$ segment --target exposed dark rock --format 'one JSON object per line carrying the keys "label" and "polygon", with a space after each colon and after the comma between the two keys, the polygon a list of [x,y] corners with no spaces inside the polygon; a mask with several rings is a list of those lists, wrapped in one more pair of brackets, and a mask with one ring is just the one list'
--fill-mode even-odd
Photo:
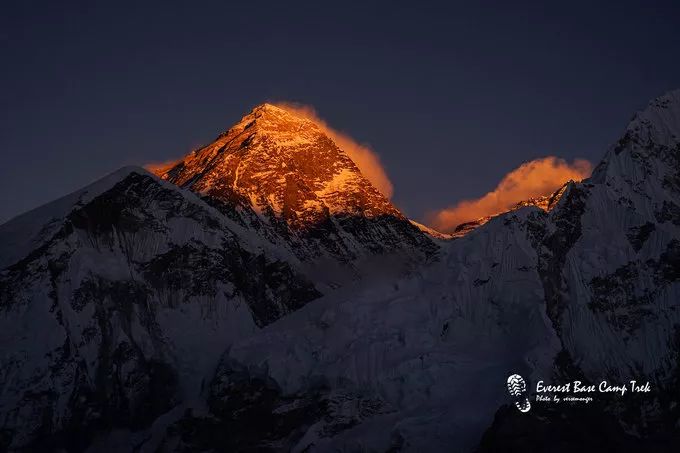
{"label": "exposed dark rock", "polygon": [[301,393],[292,395],[284,395],[275,381],[265,375],[254,375],[242,366],[232,362],[223,362],[219,368],[210,386],[208,400],[210,415],[199,416],[189,413],[168,429],[160,451],[219,451],[270,452],[289,451],[313,424],[318,424],[317,435],[322,438],[335,436],[368,418],[389,412],[389,408],[380,399],[366,398],[355,392],[330,389],[324,381],[320,380]]}
{"label": "exposed dark rock", "polygon": [[667,201],[664,201],[660,209],[655,212],[655,217],[658,222],[670,222],[676,225],[680,225],[680,207],[675,203]]}
{"label": "exposed dark rock", "polygon": [[528,232],[533,239],[541,241],[535,244],[538,256],[538,272],[543,285],[548,315],[552,321],[557,331],[560,332],[560,317],[568,302],[564,298],[564,279],[562,274],[567,254],[581,236],[581,218],[584,213],[588,192],[585,188],[579,187],[572,183],[566,188],[558,206],[555,210],[553,219],[555,227],[553,232],[547,233],[534,222],[530,224]]}
{"label": "exposed dark rock", "polygon": [[626,331],[631,335],[639,326],[645,317],[654,315],[651,309],[654,299],[653,291],[647,288],[640,294],[637,289],[641,280],[640,272],[646,272],[640,268],[644,264],[638,263],[630,263],[619,268],[612,274],[595,278],[590,282],[593,292],[593,298],[589,304],[590,309],[606,315],[610,323],[617,329]]}
{"label": "exposed dark rock", "polygon": [[638,253],[642,247],[649,237],[656,229],[655,224],[650,222],[646,222],[646,223],[638,227],[634,227],[630,228],[628,234],[626,235],[633,248]]}

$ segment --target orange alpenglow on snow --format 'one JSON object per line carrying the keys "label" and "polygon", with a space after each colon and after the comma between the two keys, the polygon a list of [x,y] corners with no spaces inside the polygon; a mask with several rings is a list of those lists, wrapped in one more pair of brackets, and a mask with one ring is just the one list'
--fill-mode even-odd
{"label": "orange alpenglow on snow", "polygon": [[334,130],[316,116],[311,108],[288,105],[261,104],[213,142],[192,152],[178,161],[165,164],[147,165],[148,169],[165,180],[232,205],[244,206],[268,217],[282,219],[290,226],[301,227],[324,223],[330,216],[347,215],[371,218],[386,215],[398,218],[404,217],[388,200],[392,186],[377,157],[371,150],[354,142],[351,138]]}
{"label": "orange alpenglow on snow", "polygon": [[[560,158],[549,156],[525,163],[513,170],[504,177],[494,190],[477,199],[462,201],[453,206],[444,209],[431,215],[430,222],[439,231],[449,232],[454,231],[456,227],[464,223],[486,218],[506,212],[525,200],[548,196],[558,189],[570,180],[579,181],[591,176],[592,164],[586,160],[576,159],[571,164]],[[529,203],[546,209],[547,203]]]}
{"label": "orange alpenglow on snow", "polygon": [[328,136],[333,140],[338,147],[344,151],[357,166],[363,175],[367,179],[384,195],[388,198],[391,198],[393,191],[393,186],[384,169],[377,154],[366,145],[359,144],[349,136],[332,128],[322,119],[318,115],[313,107],[305,105],[292,103],[281,102],[273,104],[299,117],[307,119],[314,123]]}

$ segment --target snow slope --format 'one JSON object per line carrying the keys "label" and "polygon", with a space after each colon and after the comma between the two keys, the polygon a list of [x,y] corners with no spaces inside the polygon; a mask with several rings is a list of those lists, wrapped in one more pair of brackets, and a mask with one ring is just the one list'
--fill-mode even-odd
{"label": "snow slope", "polygon": [[[536,254],[526,235],[520,212],[506,226],[501,219],[493,219],[488,226],[452,243],[443,258],[410,278],[377,286],[371,285],[354,292],[321,299],[230,348],[228,359],[249,364],[253,374],[264,373],[278,384],[283,394],[298,394],[321,377],[332,393],[358,393],[362,399],[371,398],[385,408],[383,412],[329,437],[326,428],[329,422],[323,419],[310,426],[292,451],[303,451],[313,444],[313,451],[351,450],[353,445],[372,451],[386,451],[397,442],[407,451],[419,449],[429,451],[470,451],[491,421],[497,408],[507,400],[504,380],[512,371],[529,376],[551,371],[553,357],[560,350],[560,343],[546,314],[542,287],[535,268]],[[360,417],[358,395],[343,406],[344,417]]]}

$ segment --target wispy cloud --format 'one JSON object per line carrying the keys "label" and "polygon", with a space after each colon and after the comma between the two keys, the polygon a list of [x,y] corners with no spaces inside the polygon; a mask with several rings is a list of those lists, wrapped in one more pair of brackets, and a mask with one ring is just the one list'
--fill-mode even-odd
{"label": "wispy cloud", "polygon": [[465,200],[430,215],[429,222],[434,228],[445,232],[454,230],[459,224],[487,216],[495,215],[506,211],[517,203],[527,199],[551,194],[566,182],[570,180],[581,180],[588,177],[592,170],[592,164],[586,160],[576,159],[570,164],[563,159],[552,156],[548,156],[525,163],[505,175],[494,190],[477,199]]}

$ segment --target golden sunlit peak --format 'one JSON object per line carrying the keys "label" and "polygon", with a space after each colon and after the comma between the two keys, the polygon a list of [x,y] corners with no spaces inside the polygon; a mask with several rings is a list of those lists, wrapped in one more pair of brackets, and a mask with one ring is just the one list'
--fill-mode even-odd
{"label": "golden sunlit peak", "polygon": [[336,144],[341,150],[347,154],[350,158],[358,167],[363,175],[384,195],[388,198],[392,197],[393,187],[386,172],[383,167],[379,157],[368,144],[357,143],[352,137],[345,133],[337,130],[332,127],[318,115],[315,108],[311,106],[292,102],[277,102],[273,107],[299,119],[310,122],[316,126]]}
{"label": "golden sunlit peak", "polygon": [[297,104],[277,103],[266,102],[255,106],[250,114],[272,114],[280,118],[284,118],[291,120],[294,118],[303,121],[309,121],[314,123],[315,113],[313,108],[304,106],[298,108]]}
{"label": "golden sunlit peak", "polygon": [[301,114],[293,109],[287,108],[285,104],[278,105],[268,102],[257,105],[252,109],[250,113],[242,118],[241,122],[243,126],[247,125],[250,126],[251,121],[256,121],[258,125],[266,127],[273,126],[277,129],[282,129],[299,128],[301,125],[306,124],[311,127],[316,127],[320,125],[307,115]]}
{"label": "golden sunlit peak", "polygon": [[279,107],[274,104],[267,102],[266,102],[256,106],[253,110],[256,111],[266,110],[277,111],[286,111],[280,107]]}

